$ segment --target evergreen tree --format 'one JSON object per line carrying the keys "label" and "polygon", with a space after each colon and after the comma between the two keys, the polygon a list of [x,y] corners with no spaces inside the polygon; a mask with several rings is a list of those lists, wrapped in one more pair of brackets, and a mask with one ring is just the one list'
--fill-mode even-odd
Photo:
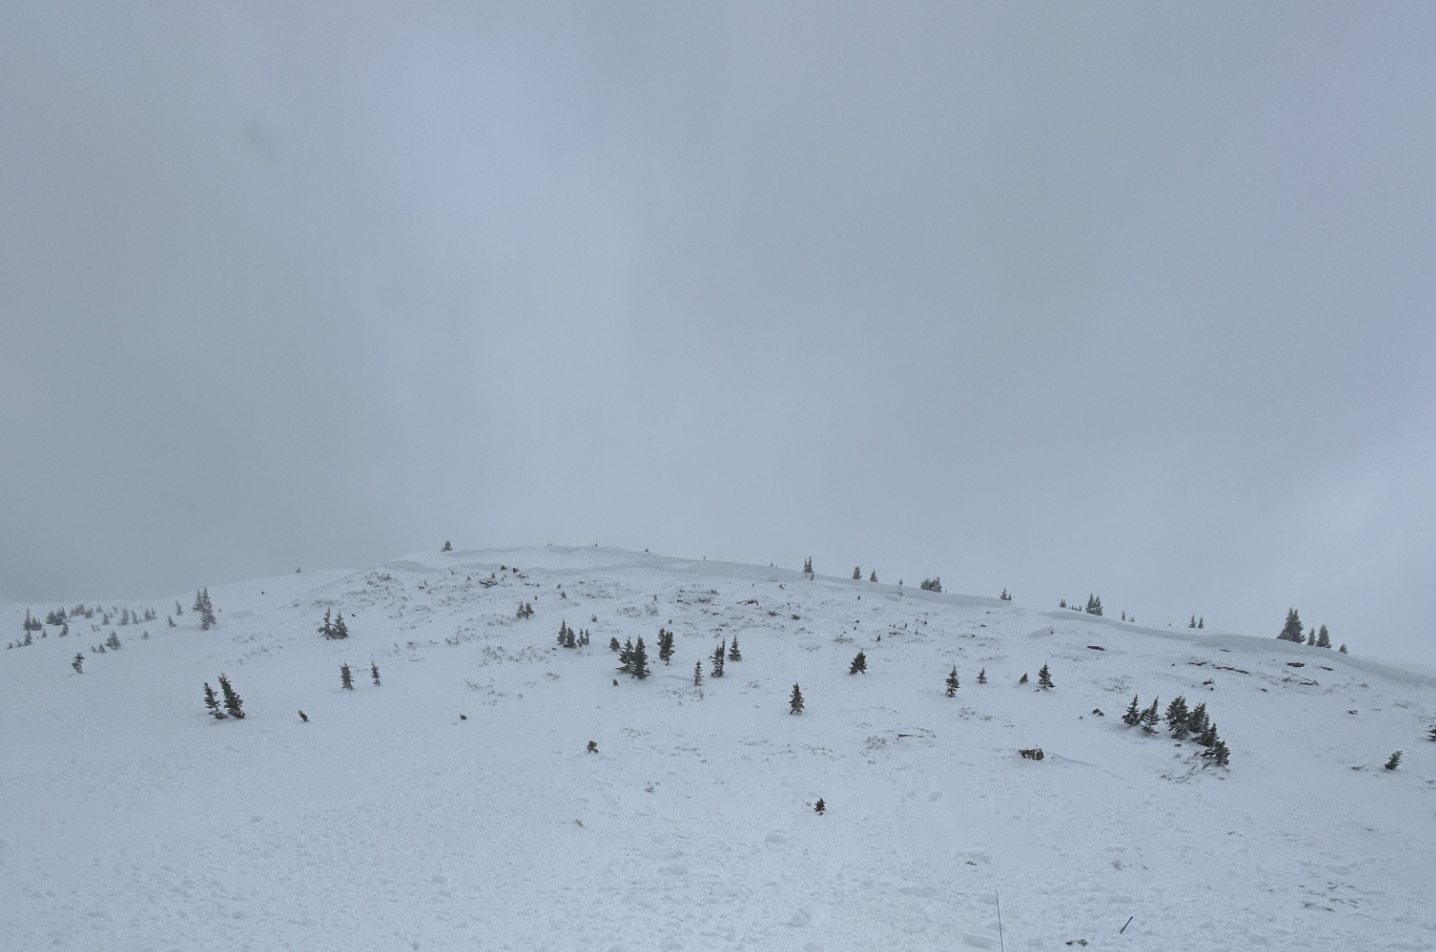
{"label": "evergreen tree", "polygon": [[209,713],[216,719],[225,719],[226,715],[220,708],[218,699],[212,687],[206,682],[204,685],[204,703]]}
{"label": "evergreen tree", "polygon": [[1433,726],[1430,730],[1428,736],[1428,740],[1436,742],[1436,726]]}
{"label": "evergreen tree", "polygon": [[954,697],[956,692],[960,686],[959,680],[956,667],[954,665],[946,680],[946,694],[949,698]]}
{"label": "evergreen tree", "polygon": [[801,693],[799,685],[795,683],[790,699],[790,714],[802,714],[804,707],[804,699]]}
{"label": "evergreen tree", "polygon": [[703,679],[702,670],[702,664],[699,660],[695,665],[693,683],[695,687],[700,687]]}
{"label": "evergreen tree", "polygon": [[646,679],[650,673],[647,664],[647,658],[646,649],[642,638],[640,635],[634,648],[631,661],[632,675],[639,680]]}
{"label": "evergreen tree", "polygon": [[727,660],[732,661],[741,661],[742,657],[739,647],[736,633],[728,650]]}
{"label": "evergreen tree", "polygon": [[1046,689],[1050,689],[1054,687],[1047,663],[1045,663],[1039,671],[1039,687]]}
{"label": "evergreen tree", "polygon": [[450,541],[446,540],[442,548],[441,547],[441,552],[452,552],[452,546]]}
{"label": "evergreen tree", "polygon": [[117,650],[121,647],[121,643],[116,633],[112,630],[108,638],[105,643],[106,648],[113,650]]}
{"label": "evergreen tree", "polygon": [[1218,737],[1211,746],[1203,752],[1202,756],[1209,758],[1219,766],[1226,767],[1229,761],[1229,750],[1226,744]]}
{"label": "evergreen tree", "polygon": [[342,689],[347,690],[353,690],[353,686],[351,670],[346,663],[342,663],[340,668]]}
{"label": "evergreen tree", "polygon": [[1196,622],[1196,616],[1192,615],[1188,626],[1190,629],[1194,629],[1197,627]]}
{"label": "evergreen tree", "polygon": [[1398,750],[1393,753],[1384,766],[1387,771],[1395,770],[1399,765],[1402,755],[1402,751]]}
{"label": "evergreen tree", "polygon": [[715,650],[712,659],[712,668],[709,675],[714,678],[720,678],[724,676],[724,667],[726,651],[726,641]]}
{"label": "evergreen tree", "polygon": [[610,644],[609,646],[611,651],[617,652],[621,652],[621,646],[616,637],[611,637]]}
{"label": "evergreen tree", "polygon": [[622,673],[628,674],[632,674],[632,669],[634,649],[633,643],[631,638],[625,640],[625,642],[619,654],[620,666],[618,670]]}
{"label": "evergreen tree", "polygon": [[1316,646],[1316,631],[1314,625],[1310,630],[1307,636],[1306,643],[1309,646]]}
{"label": "evergreen tree", "polygon": [[1086,613],[1101,616],[1103,612],[1102,604],[1100,598],[1089,594],[1089,598],[1085,609]]}
{"label": "evergreen tree", "polygon": [[1205,732],[1210,725],[1210,721],[1206,708],[1205,702],[1201,702],[1191,709],[1188,715],[1186,725],[1187,733],[1198,736]]}
{"label": "evergreen tree", "polygon": [[985,672],[985,667],[980,669],[979,674],[977,677],[977,682],[980,684],[987,684],[987,678]]}
{"label": "evergreen tree", "polygon": [[[77,653],[71,663],[77,674],[82,674],[84,659],[83,653]],[[1436,732],[1436,728],[1433,728],[1433,732]]]}
{"label": "evergreen tree", "polygon": [[1316,642],[1316,646],[1330,649],[1332,647],[1328,630],[1326,625],[1322,625],[1319,629]]}
{"label": "evergreen tree", "polygon": [[940,577],[935,578],[925,579],[920,583],[920,590],[942,593],[943,589],[941,584]]}
{"label": "evergreen tree", "polygon": [[246,716],[242,709],[242,698],[235,692],[226,676],[222,672],[218,678],[220,686],[224,699],[224,706],[228,715],[235,719],[242,719]]}
{"label": "evergreen tree", "polygon": [[1173,737],[1179,740],[1184,739],[1189,730],[1189,722],[1190,716],[1184,696],[1179,695],[1170,702],[1165,713],[1165,719],[1169,730]]}
{"label": "evergreen tree", "polygon": [[588,629],[583,629],[580,638],[580,646],[588,646],[590,643],[590,634]]}
{"label": "evergreen tree", "polygon": [[1139,706],[1139,700],[1137,695],[1134,695],[1131,703],[1122,718],[1124,724],[1128,726],[1135,726],[1140,723],[1142,716],[1142,712]]}
{"label": "evergreen tree", "polygon": [[869,579],[870,583],[876,583],[878,580],[875,570],[872,570],[870,574]]}
{"label": "evergreen tree", "polygon": [[[183,615],[184,611],[180,603],[176,600],[175,607],[175,615],[179,616]],[[85,617],[90,617],[88,613]]]}
{"label": "evergreen tree", "polygon": [[1280,633],[1277,637],[1282,640],[1300,643],[1304,640],[1302,630],[1303,626],[1296,608],[1291,608],[1288,613],[1286,621]]}
{"label": "evergreen tree", "polygon": [[1029,679],[1028,675],[1025,671],[1019,679],[1019,684],[1024,684],[1028,683]]}
{"label": "evergreen tree", "polygon": [[371,679],[374,686],[381,686],[381,681],[379,671],[377,667],[377,664],[371,661]]}
{"label": "evergreen tree", "polygon": [[317,630],[321,635],[327,639],[333,639],[333,628],[331,614],[331,610],[327,609],[322,623]]}
{"label": "evergreen tree", "polygon": [[860,650],[854,658],[850,666],[849,675],[860,673],[866,674],[867,666],[864,650]]}
{"label": "evergreen tree", "polygon": [[855,566],[852,577],[853,580],[861,580],[861,571],[859,566]]}
{"label": "evergreen tree", "polygon": [[1339,649],[1339,653],[1344,653],[1342,654],[1348,653],[1346,644],[1342,643]]}
{"label": "evergreen tree", "polygon": [[1004,588],[1000,596],[1000,600],[1007,601],[1011,601],[1012,597],[1010,593]]}
{"label": "evergreen tree", "polygon": [[1210,749],[1218,742],[1219,738],[1214,722],[1209,720],[1197,737],[1197,742],[1203,746]]}
{"label": "evergreen tree", "polygon": [[1158,712],[1158,700],[1154,699],[1150,707],[1142,713],[1140,722],[1143,731],[1149,734],[1155,732],[1159,717]]}
{"label": "evergreen tree", "polygon": [[349,635],[346,623],[343,621],[342,611],[336,613],[331,637],[335,639],[346,639]]}
{"label": "evergreen tree", "polygon": [[176,624],[171,616],[167,616],[167,624],[169,628],[173,628],[177,627]]}
{"label": "evergreen tree", "polygon": [[217,624],[211,600],[205,587],[197,594],[197,605],[196,610],[201,614],[201,630],[205,632]]}
{"label": "evergreen tree", "polygon": [[660,627],[659,638],[659,655],[660,659],[665,665],[669,664],[673,653],[674,645],[674,633]]}
{"label": "evergreen tree", "polygon": [[826,804],[824,799],[820,797],[814,805],[815,812],[821,815],[825,813],[826,808]]}
{"label": "evergreen tree", "polygon": [[1197,629],[1204,629],[1204,620],[1203,616],[1198,618]]}

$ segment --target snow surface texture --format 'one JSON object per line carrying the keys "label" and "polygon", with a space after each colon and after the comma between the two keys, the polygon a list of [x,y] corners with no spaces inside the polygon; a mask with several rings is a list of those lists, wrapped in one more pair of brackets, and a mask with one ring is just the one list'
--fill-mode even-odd
{"label": "snow surface texture", "polygon": [[[837,950],[1086,949],[1436,949],[1436,744],[1424,739],[1436,716],[1431,677],[1269,638],[1151,630],[1078,613],[781,570],[608,550],[556,548],[419,555],[366,572],[307,573],[210,588],[219,626],[204,633],[190,610],[166,627],[175,599],[117,607],[155,608],[160,620],[116,628],[81,619],[0,656],[0,944],[6,949],[184,950]],[[1232,754],[1229,770],[1206,765],[1196,744],[1123,726],[1120,716],[1133,696],[1205,702]],[[243,698],[247,719],[216,721],[204,712],[201,687],[224,671]],[[644,637],[654,675],[642,683],[619,674],[608,641]],[[316,631],[326,609],[343,611],[352,637],[326,642]],[[743,658],[708,678],[715,646],[738,635]],[[593,636],[584,649],[557,646],[562,621]],[[672,665],[657,661],[660,625],[677,632]],[[6,636],[20,634],[23,607],[5,611]],[[787,713],[795,681],[807,701],[801,717]],[[956,664],[962,687],[948,699],[943,681]],[[867,674],[847,674],[857,650],[866,651]],[[355,690],[340,689],[339,665],[354,669]],[[92,654],[113,629],[124,647]],[[1394,749],[1405,751],[1398,770],[1381,769]],[[1035,687],[1045,661],[1057,686]]]}

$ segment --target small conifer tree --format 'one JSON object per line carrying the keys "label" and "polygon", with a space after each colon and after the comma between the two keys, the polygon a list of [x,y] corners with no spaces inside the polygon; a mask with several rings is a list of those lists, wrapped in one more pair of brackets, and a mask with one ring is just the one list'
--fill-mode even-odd
{"label": "small conifer tree", "polygon": [[112,630],[108,638],[105,643],[106,647],[111,650],[118,650],[121,646],[121,642],[117,635],[117,633]]}
{"label": "small conifer tree", "polygon": [[1305,643],[1309,646],[1316,646],[1316,631],[1314,625],[1308,633]]}
{"label": "small conifer tree", "polygon": [[317,630],[321,635],[327,639],[333,638],[333,626],[332,622],[331,611],[326,608],[326,612],[323,621]]}
{"label": "small conifer tree", "polygon": [[647,664],[646,648],[643,640],[640,635],[634,647],[631,661],[632,675],[639,680],[646,679],[651,673]]}
{"label": "small conifer tree", "polygon": [[826,804],[824,799],[820,797],[814,805],[815,812],[821,815],[825,813],[826,808]]}
{"label": "small conifer tree", "polygon": [[1330,649],[1332,647],[1328,630],[1326,625],[1322,625],[1319,630],[1317,635],[1316,646]]}
{"label": "small conifer tree", "polygon": [[695,687],[700,687],[703,679],[702,668],[702,662],[698,660],[695,664],[693,683]]}
{"label": "small conifer tree", "polygon": [[724,641],[715,651],[712,657],[712,667],[709,675],[714,678],[720,678],[724,676],[724,670],[726,651],[726,641]]}
{"label": "small conifer tree", "polygon": [[352,673],[347,663],[342,663],[340,668],[342,689],[347,690],[353,690]]}
{"label": "small conifer tree", "polygon": [[1028,683],[1029,679],[1028,675],[1025,671],[1021,676],[1019,680],[1019,684],[1024,684]]}
{"label": "small conifer tree", "polygon": [[878,580],[875,570],[872,570],[870,574],[869,579],[870,583],[876,583]]}
{"label": "small conifer tree", "polygon": [[741,661],[742,657],[736,633],[728,649],[727,661]]}
{"label": "small conifer tree", "polygon": [[1054,687],[1047,663],[1045,663],[1039,671],[1039,687],[1046,689],[1050,689]]}
{"label": "small conifer tree", "polygon": [[1154,733],[1159,720],[1158,707],[1159,699],[1154,699],[1150,707],[1145,710],[1142,715],[1140,721],[1142,729],[1145,733]]}
{"label": "small conifer tree", "polygon": [[1165,718],[1169,731],[1176,740],[1183,740],[1189,731],[1189,720],[1190,716],[1184,696],[1179,695],[1170,702],[1165,711]]}
{"label": "small conifer tree", "polygon": [[1395,770],[1398,766],[1402,757],[1402,751],[1396,750],[1390,757],[1384,766],[1387,771]]}
{"label": "small conifer tree", "polygon": [[1104,613],[1100,597],[1089,594],[1089,598],[1085,609],[1086,613],[1100,616]]}
{"label": "small conifer tree", "polygon": [[864,650],[860,650],[851,663],[849,673],[851,675],[861,673],[865,674],[867,669],[867,664]]}
{"label": "small conifer tree", "polygon": [[1186,730],[1188,734],[1200,736],[1209,727],[1210,722],[1205,703],[1201,702],[1191,709],[1187,717]]}
{"label": "small conifer tree", "polygon": [[1128,726],[1135,726],[1140,723],[1142,716],[1142,711],[1139,705],[1138,695],[1134,695],[1131,703],[1122,717],[1123,723]]}
{"label": "small conifer tree", "polygon": [[226,715],[221,709],[218,699],[212,687],[206,682],[204,685],[204,702],[208,712],[216,719],[225,719]]}
{"label": "small conifer tree", "polygon": [[1203,752],[1202,756],[1209,758],[1218,765],[1224,767],[1228,766],[1230,752],[1225,742],[1218,738],[1214,742],[1208,749]]}
{"label": "small conifer tree", "polygon": [[1346,644],[1342,643],[1339,648],[1339,652],[1344,654],[1348,653]]}
{"label": "small conifer tree", "polygon": [[1430,730],[1428,736],[1428,740],[1436,743],[1436,726],[1433,726]]}
{"label": "small conifer tree", "polygon": [[1196,617],[1193,613],[1189,622],[1189,628],[1194,629],[1197,627],[1196,622]]}
{"label": "small conifer tree", "polygon": [[332,629],[331,637],[335,639],[347,639],[349,633],[341,612],[336,613]]}
{"label": "small conifer tree", "polygon": [[242,708],[242,700],[233,688],[226,676],[222,672],[218,678],[224,701],[224,706],[227,714],[234,719],[242,719],[246,716]]}
{"label": "small conifer tree", "polygon": [[441,552],[452,552],[452,546],[450,541],[446,540],[441,549]]}
{"label": "small conifer tree", "polygon": [[173,628],[177,627],[174,621],[172,616],[167,616],[167,624],[169,628]]}
{"label": "small conifer tree", "polygon": [[380,674],[376,663],[371,661],[371,679],[374,686],[381,686]]}
{"label": "small conifer tree", "polygon": [[861,580],[861,571],[859,566],[855,566],[852,576],[852,580]]}
{"label": "small conifer tree", "polygon": [[1204,629],[1204,617],[1199,617],[1198,619],[1197,628],[1200,629]]}
{"label": "small conifer tree", "polygon": [[956,666],[953,667],[946,680],[946,694],[949,698],[954,697],[960,686]]}
{"label": "small conifer tree", "polygon": [[674,633],[660,627],[659,638],[659,658],[667,666],[670,662],[674,648]]}
{"label": "small conifer tree", "polygon": [[[77,674],[82,674],[83,670],[84,658],[83,653],[77,653],[71,663],[72,667]],[[1436,728],[1433,728],[1433,732],[1436,732]]]}
{"label": "small conifer tree", "polygon": [[618,670],[622,673],[628,674],[632,674],[632,667],[634,647],[631,637],[625,640],[625,642],[619,653],[620,666]]}
{"label": "small conifer tree", "polygon": [[1218,742],[1219,736],[1217,732],[1215,723],[1208,719],[1207,724],[1197,736],[1197,742],[1206,748],[1210,749]]}
{"label": "small conifer tree", "polygon": [[810,577],[814,575],[811,556],[805,558],[803,569],[803,574]]}
{"label": "small conifer tree", "polygon": [[790,714],[801,714],[804,709],[804,699],[799,686],[796,682],[790,697]]}
{"label": "small conifer tree", "polygon": [[1302,632],[1302,624],[1298,611],[1294,608],[1290,608],[1284,625],[1277,638],[1282,640],[1300,643],[1304,640]]}
{"label": "small conifer tree", "polygon": [[620,652],[622,647],[616,637],[611,637],[609,646],[611,651]]}
{"label": "small conifer tree", "polygon": [[980,684],[987,684],[987,677],[985,673],[985,667],[980,669],[979,674],[977,677],[977,682]]}

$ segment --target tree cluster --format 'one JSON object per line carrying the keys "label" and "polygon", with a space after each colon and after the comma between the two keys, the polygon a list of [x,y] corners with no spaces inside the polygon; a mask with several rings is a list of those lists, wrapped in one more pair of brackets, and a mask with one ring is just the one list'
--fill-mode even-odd
{"label": "tree cluster", "polygon": [[619,671],[640,680],[647,678],[651,673],[647,665],[647,651],[643,640],[640,636],[635,645],[630,638],[620,650],[619,656],[620,664]]}
{"label": "tree cluster", "polygon": [[660,626],[658,638],[659,652],[659,658],[667,666],[670,662],[673,654],[674,646],[674,633]]}
{"label": "tree cluster", "polygon": [[590,635],[586,629],[576,632],[563,621],[558,632],[558,644],[563,647],[572,649],[582,646],[587,646],[590,642]]}
{"label": "tree cluster", "polygon": [[331,621],[331,612],[327,608],[323,622],[317,630],[327,639],[332,640],[346,639],[349,635],[347,625],[342,616],[342,612],[338,612]]}
{"label": "tree cluster", "polygon": [[204,685],[204,703],[209,714],[219,721],[227,718],[242,719],[246,716],[242,708],[242,700],[225,675],[221,673],[218,678],[223,698],[223,711],[213,689],[206,681]]}
{"label": "tree cluster", "polygon": [[1204,618],[1199,618],[1193,614],[1188,627],[1191,629],[1204,629]]}
{"label": "tree cluster", "polygon": [[521,602],[517,610],[516,615],[517,619],[525,619],[531,617],[535,613],[531,603],[525,602]]}
{"label": "tree cluster", "polygon": [[[1169,703],[1164,714],[1167,729],[1174,739],[1181,741],[1190,737],[1205,748],[1201,755],[1224,767],[1228,765],[1230,752],[1225,743],[1219,738],[1214,721],[1210,720],[1205,703],[1200,703],[1189,709],[1184,696],[1178,696]],[[1122,719],[1127,726],[1140,726],[1145,733],[1155,733],[1159,723],[1159,700],[1154,698],[1149,707],[1142,709],[1138,698],[1135,694]]]}
{"label": "tree cluster", "polygon": [[205,587],[196,593],[195,603],[192,610],[201,615],[201,630],[205,632],[217,624],[212,602]]}
{"label": "tree cluster", "polygon": [[920,583],[920,590],[942,593],[943,589],[941,584],[940,577],[926,578]]}
{"label": "tree cluster", "polygon": [[1084,609],[1086,613],[1098,616],[1103,615],[1103,609],[1100,597],[1091,594]]}

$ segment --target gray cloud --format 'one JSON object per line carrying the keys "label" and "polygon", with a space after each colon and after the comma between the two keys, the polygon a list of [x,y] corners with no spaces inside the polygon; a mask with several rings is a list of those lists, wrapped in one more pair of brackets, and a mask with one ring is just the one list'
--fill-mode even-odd
{"label": "gray cloud", "polygon": [[1419,596],[1436,578],[1436,406],[1428,372],[1436,353],[1436,82],[1429,65],[1436,17],[1424,7],[1085,5],[1081,7],[767,5],[246,6],[151,5],[118,11],[7,7],[0,15],[0,431],[9,464],[0,473],[0,595],[19,600],[157,593],[304,564],[367,564],[450,537],[461,545],[601,541],[680,554],[877,569],[884,579],[938,574],[960,591],[1012,590],[1039,606],[1093,592],[1155,624],[1203,613],[1212,625],[1274,635],[1291,604],[1360,650],[1436,663]]}

